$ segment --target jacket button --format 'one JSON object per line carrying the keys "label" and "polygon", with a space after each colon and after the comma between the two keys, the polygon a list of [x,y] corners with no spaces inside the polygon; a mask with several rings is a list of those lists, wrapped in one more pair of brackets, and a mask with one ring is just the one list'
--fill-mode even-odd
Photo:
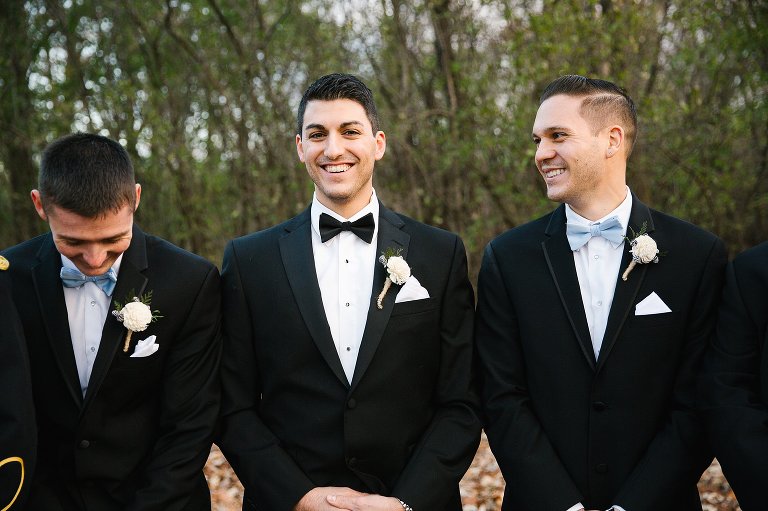
{"label": "jacket button", "polygon": [[350,398],[347,404],[348,408],[353,409],[356,407],[356,401],[354,398]]}
{"label": "jacket button", "polygon": [[593,409],[599,412],[603,411],[607,409],[607,404],[601,401],[597,401],[592,403],[592,405]]}
{"label": "jacket button", "polygon": [[78,445],[79,448],[84,449],[88,448],[90,446],[90,442],[87,440],[81,440]]}
{"label": "jacket button", "polygon": [[595,466],[595,471],[598,473],[602,474],[607,473],[608,469],[608,468],[607,464],[602,464],[602,463]]}
{"label": "jacket button", "polygon": [[353,468],[357,466],[357,459],[354,457],[353,457],[348,460],[348,466],[351,468]]}

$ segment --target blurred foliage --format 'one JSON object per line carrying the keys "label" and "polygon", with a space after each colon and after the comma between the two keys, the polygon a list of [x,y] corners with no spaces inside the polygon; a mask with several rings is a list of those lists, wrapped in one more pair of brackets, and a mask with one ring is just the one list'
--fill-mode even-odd
{"label": "blurred foliage", "polygon": [[136,220],[146,229],[219,263],[226,240],[289,218],[309,204],[312,186],[294,151],[295,112],[301,93],[312,80],[328,72],[343,71],[360,75],[375,92],[388,142],[387,156],[377,164],[375,183],[380,196],[388,206],[422,220],[460,233],[467,244],[473,276],[484,244],[503,230],[541,215],[552,208],[534,165],[530,130],[542,88],[560,74],[577,73],[606,78],[624,86],[638,103],[641,124],[639,141],[629,164],[629,186],[652,206],[696,223],[724,237],[733,254],[768,237],[768,7],[765,0],[280,0],[132,0],[32,0],[0,2],[0,212],[0,248],[47,230],[35,214],[27,195],[35,185],[40,152],[53,139],[74,131],[97,132],[120,140],[130,152],[145,192]]}

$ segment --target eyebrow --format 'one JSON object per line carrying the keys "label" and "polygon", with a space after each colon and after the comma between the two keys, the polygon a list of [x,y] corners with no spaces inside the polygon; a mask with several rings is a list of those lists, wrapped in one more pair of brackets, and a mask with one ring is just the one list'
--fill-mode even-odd
{"label": "eyebrow", "polygon": [[[363,126],[363,123],[361,121],[354,120],[350,121],[347,121],[340,124],[340,128],[344,128],[355,125],[356,126]],[[313,123],[307,125],[303,130],[308,131],[312,129],[317,129],[324,130],[328,129],[324,125],[317,123]]]}
{"label": "eyebrow", "polygon": [[56,237],[61,240],[68,242],[107,242],[117,240],[122,238],[128,235],[132,230],[127,230],[108,237],[102,238],[95,240],[89,240],[71,237],[60,235]]}
{"label": "eyebrow", "polygon": [[[555,132],[561,131],[569,133],[572,133],[572,130],[570,128],[561,126],[552,126],[542,129],[541,132],[543,134],[549,134]],[[537,132],[532,132],[532,137],[536,137],[539,136],[535,133]]]}

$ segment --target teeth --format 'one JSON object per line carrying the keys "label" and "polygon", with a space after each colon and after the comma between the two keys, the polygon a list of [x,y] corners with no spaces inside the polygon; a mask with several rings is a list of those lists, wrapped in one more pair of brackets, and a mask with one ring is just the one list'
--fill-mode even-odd
{"label": "teeth", "polygon": [[564,173],[566,171],[563,169],[553,169],[555,170],[546,171],[544,175],[545,175],[546,178],[550,178],[555,177]]}
{"label": "teeth", "polygon": [[325,170],[331,173],[340,173],[345,171],[352,167],[348,164],[341,164],[339,165],[327,165],[325,166]]}

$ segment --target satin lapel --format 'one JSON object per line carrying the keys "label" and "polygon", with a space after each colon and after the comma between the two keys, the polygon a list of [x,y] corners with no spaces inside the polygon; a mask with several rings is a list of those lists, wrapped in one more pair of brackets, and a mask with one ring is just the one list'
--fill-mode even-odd
{"label": "satin lapel", "polygon": [[[621,276],[631,260],[628,243],[624,241],[624,252],[617,277],[614,295],[600,352],[597,369],[600,370],[603,366],[618,337],[622,327],[631,310],[647,271],[649,264],[637,264],[626,281],[621,280]],[[649,208],[633,195],[633,203],[629,221],[629,225],[635,232],[639,232],[644,224],[646,225],[646,233],[654,232],[654,227]],[[628,235],[631,236],[631,231],[627,229]]]}
{"label": "satin lapel", "polygon": [[311,237],[311,225],[309,209],[300,215],[285,229],[289,230],[279,241],[281,256],[291,289],[299,308],[301,314],[310,333],[322,356],[337,377],[346,386],[350,386],[348,382],[339,358],[325,314],[314,261]]}
{"label": "satin lapel", "polygon": [[560,206],[552,215],[545,233],[550,237],[542,243],[545,258],[567,316],[585,357],[591,368],[595,368],[596,361],[586,318],[572,250],[571,250],[566,237],[566,222],[564,206]]}
{"label": "satin lapel", "polygon": [[401,249],[400,255],[407,260],[410,235],[402,230],[403,222],[397,215],[380,204],[379,225],[377,240],[377,260],[375,264],[373,283],[371,291],[371,299],[360,349],[356,363],[351,388],[354,389],[370,364],[374,356],[386,327],[394,306],[395,298],[400,287],[393,285],[385,296],[382,302],[383,308],[378,310],[377,303],[377,298],[384,285],[386,274],[384,266],[378,262],[378,256],[388,248]]}
{"label": "satin lapel", "polygon": [[[120,267],[117,284],[113,293],[108,314],[105,320],[98,352],[92,369],[85,400],[85,410],[95,397],[117,352],[118,346],[121,350],[127,333],[123,325],[112,316],[111,312],[114,308],[115,299],[123,305],[132,296],[140,296],[146,292],[148,280],[142,272],[148,267],[145,234],[134,225],[131,244],[124,254]],[[130,346],[133,347],[136,339],[134,338]]]}
{"label": "satin lapel", "polygon": [[32,271],[32,277],[40,308],[43,313],[42,320],[45,326],[49,343],[54,354],[57,364],[69,391],[78,406],[82,406],[83,400],[70,332],[66,304],[60,278],[61,260],[60,255],[49,235],[43,243],[38,254],[40,262]]}

